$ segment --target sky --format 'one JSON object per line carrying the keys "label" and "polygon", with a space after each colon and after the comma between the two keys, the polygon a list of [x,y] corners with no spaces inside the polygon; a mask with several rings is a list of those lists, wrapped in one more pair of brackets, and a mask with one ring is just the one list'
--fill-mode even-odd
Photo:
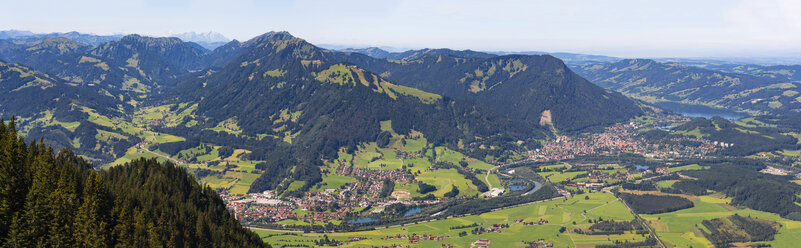
{"label": "sky", "polygon": [[222,1],[200,0],[77,0],[63,1],[41,0],[0,0],[0,30],[29,30],[35,32],[59,32],[74,31],[99,34],[134,33],[153,36],[164,36],[171,33],[215,31],[233,39],[245,40],[270,31],[287,31],[312,43],[358,47],[374,46],[393,47],[397,49],[438,48],[467,49],[486,51],[537,51],[586,53],[625,57],[801,57],[801,0],[678,0],[662,1],[640,0],[488,0],[484,1],[462,0],[457,1],[433,0],[418,1],[392,0],[322,0],[232,0]]}

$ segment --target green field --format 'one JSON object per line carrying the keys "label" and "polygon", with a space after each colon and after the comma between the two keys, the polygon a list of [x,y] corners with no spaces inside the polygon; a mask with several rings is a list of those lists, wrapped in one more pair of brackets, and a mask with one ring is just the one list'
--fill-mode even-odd
{"label": "green field", "polygon": [[[369,231],[341,233],[326,233],[330,239],[345,240],[351,237],[361,236],[368,239],[344,244],[345,247],[361,247],[397,245],[416,247],[440,247],[444,244],[451,244],[457,247],[470,247],[470,244],[478,239],[491,239],[491,247],[521,247],[524,241],[542,239],[554,243],[556,247],[593,247],[597,244],[609,244],[616,240],[638,241],[645,239],[640,235],[631,234],[615,235],[580,235],[572,232],[572,228],[589,228],[588,219],[596,219],[601,216],[603,219],[628,220],[634,219],[611,194],[603,193],[581,194],[569,199],[560,199],[487,213],[478,215],[447,219]],[[313,241],[322,238],[323,234],[315,233],[296,233],[290,234],[272,231],[254,230],[267,242],[275,247],[291,244],[303,244],[314,246]],[[383,240],[387,236],[401,234],[449,235],[443,241],[434,241],[424,240],[412,245],[407,239]],[[480,222],[481,227],[488,227],[494,224],[510,224],[509,228],[501,229],[500,233],[484,233],[477,235],[470,233],[473,228],[450,230],[454,226],[467,225]],[[535,221],[542,218],[550,222],[543,225],[531,225],[527,226],[522,223],[515,223],[515,220]],[[567,228],[567,232],[559,234],[559,229],[563,226]],[[469,235],[461,237],[457,234],[463,230]]]}
{"label": "green field", "polygon": [[[186,103],[182,103],[177,106],[172,104],[156,106],[144,107],[136,111],[134,118],[138,121],[144,123],[156,121],[162,122],[166,127],[173,127],[183,122],[185,118],[193,116],[193,112],[197,109],[198,104],[194,104],[190,106]],[[176,111],[170,110],[176,107]]]}
{"label": "green field", "polygon": [[785,150],[778,152],[784,156],[797,157],[801,156],[801,150],[786,150],[785,148]]}
{"label": "green field", "polygon": [[431,192],[436,196],[441,197],[446,193],[452,190],[452,186],[456,185],[460,191],[459,196],[466,195],[473,195],[478,194],[477,188],[473,185],[471,181],[464,178],[464,176],[458,173],[456,169],[440,169],[432,171],[423,171],[416,179],[427,184],[434,185],[437,189],[437,191]]}
{"label": "green field", "polygon": [[668,168],[668,171],[673,172],[688,170],[695,170],[708,169],[708,167],[703,167],[697,164],[689,164],[691,165],[687,165],[676,167],[674,167]]}
{"label": "green field", "polygon": [[539,168],[554,170],[562,171],[563,170],[567,168],[569,166],[566,164],[553,164],[555,165],[551,165],[539,166]]}
{"label": "green field", "polygon": [[120,165],[141,158],[156,158],[160,162],[166,162],[166,159],[162,158],[150,153],[144,152],[143,150],[133,147],[129,148],[124,156],[117,159],[113,162],[109,164],[103,166],[106,167]]}
{"label": "green field", "polygon": [[742,126],[751,128],[762,127],[776,127],[776,125],[774,124],[768,124],[758,120],[752,117],[748,117],[750,118],[745,118],[733,121],[734,123]]}
{"label": "green field", "polygon": [[310,190],[317,192],[321,192],[327,189],[334,189],[339,190],[343,186],[347,184],[353,183],[357,181],[355,178],[340,175],[336,175],[337,166],[339,166],[339,163],[333,166],[332,165],[321,167],[321,170],[328,172],[322,174],[322,182],[318,184]]}
{"label": "green field", "polygon": [[238,121],[234,118],[230,118],[218,123],[214,128],[210,128],[208,129],[217,132],[224,132],[232,134],[237,135],[241,134],[242,131],[238,125]]}
{"label": "green field", "polygon": [[488,170],[494,167],[494,166],[479,160],[472,158],[466,156],[459,152],[451,150],[445,147],[436,147],[436,161],[441,162],[449,162],[454,164],[459,165],[460,161],[464,161],[468,163],[468,167],[475,169]]}
{"label": "green field", "polygon": [[787,220],[782,218],[775,214],[744,208],[735,208],[726,204],[732,200],[718,194],[707,196],[701,196],[693,199],[694,207],[673,212],[642,216],[647,219],[663,241],[678,247],[710,247],[711,245],[700,233],[699,228],[705,228],[701,225],[701,221],[711,219],[725,217],[736,213],[745,216],[749,216],[777,221],[782,224],[779,234],[775,235],[775,240],[767,242],[757,242],[770,244],[774,247],[794,247],[798,244],[801,244],[801,222]]}
{"label": "green field", "polygon": [[671,186],[680,180],[665,180],[657,182],[657,185],[661,188],[668,188],[673,187]]}
{"label": "green field", "polygon": [[[491,185],[486,185],[490,188],[502,188],[502,186],[500,182],[500,180],[496,174],[490,174],[489,177],[489,184]],[[482,179],[482,175],[478,175],[479,179]]]}
{"label": "green field", "polygon": [[365,168],[376,170],[390,170],[401,169],[403,162],[402,160],[396,158],[396,154],[395,152],[382,149],[379,154],[379,159],[372,162],[367,163],[367,167]]}
{"label": "green field", "polygon": [[377,152],[377,147],[374,143],[370,143],[363,146],[355,152],[353,159],[353,164],[355,168],[368,168],[368,166],[373,160],[382,156],[381,152]]}
{"label": "green field", "polygon": [[230,189],[230,194],[237,195],[242,195],[247,194],[253,181],[260,176],[260,174],[256,174],[244,172],[238,172],[228,171],[224,176],[231,178],[236,178],[236,179],[233,185]]}
{"label": "green field", "polygon": [[566,181],[574,179],[577,175],[588,173],[585,171],[576,171],[574,172],[541,172],[537,174],[539,174],[543,177],[548,179],[549,180],[553,183],[557,183]]}
{"label": "green field", "polygon": [[402,143],[398,143],[401,145],[398,145],[400,150],[409,153],[415,153],[419,152],[426,146],[427,142],[426,138],[421,137],[420,138],[412,139],[404,139],[405,145],[402,145]]}

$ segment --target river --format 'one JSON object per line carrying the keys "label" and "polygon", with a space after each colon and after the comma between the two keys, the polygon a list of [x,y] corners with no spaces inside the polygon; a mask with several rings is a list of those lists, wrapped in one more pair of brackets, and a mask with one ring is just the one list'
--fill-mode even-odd
{"label": "river", "polygon": [[533,189],[523,194],[524,196],[527,195],[531,194],[535,192],[541,188],[542,188],[542,184],[541,183],[536,181],[532,181],[535,185]]}

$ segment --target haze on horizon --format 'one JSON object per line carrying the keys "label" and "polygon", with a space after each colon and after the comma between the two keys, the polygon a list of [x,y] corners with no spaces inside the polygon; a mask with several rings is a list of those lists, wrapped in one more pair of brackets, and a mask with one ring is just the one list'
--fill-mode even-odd
{"label": "haze on horizon", "polygon": [[585,53],[625,57],[801,57],[801,0],[721,0],[699,1],[688,0],[666,1],[517,1],[511,0],[489,1],[401,1],[397,0],[383,1],[353,0],[343,1],[282,0],[278,1],[238,0],[221,2],[206,0],[159,1],[155,0],[105,1],[96,0],[54,1],[35,0],[21,1],[2,1],[0,12],[0,30],[28,30],[39,33],[74,31],[99,34],[133,33],[156,36],[193,31],[199,32],[214,31],[234,39],[245,40],[266,32],[284,30],[313,43],[356,47],[377,46],[401,48],[444,48],[490,51],[539,51]]}

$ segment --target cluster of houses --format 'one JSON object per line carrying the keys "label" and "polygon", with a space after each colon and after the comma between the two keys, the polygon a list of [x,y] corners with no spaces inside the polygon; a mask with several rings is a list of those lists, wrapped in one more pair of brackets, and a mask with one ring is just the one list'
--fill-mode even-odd
{"label": "cluster of houses", "polygon": [[652,170],[648,169],[642,172],[643,177],[647,176],[652,174],[663,175],[671,174],[671,171],[666,167],[659,167],[654,170]]}
{"label": "cluster of houses", "polygon": [[[590,135],[570,136],[560,136],[553,142],[548,143],[541,149],[528,152],[529,159],[540,162],[572,159],[577,156],[598,154],[611,155],[621,152],[628,152],[640,154],[650,157],[659,158],[703,157],[721,147],[729,147],[734,144],[717,142],[691,137],[674,138],[667,142],[646,142],[642,139],[637,137],[637,130],[642,127],[634,123],[616,125],[608,128],[604,132]],[[692,141],[700,144],[697,146],[681,145],[685,141]]]}
{"label": "cluster of houses", "polygon": [[136,148],[143,149],[147,148],[148,146],[154,144],[150,141],[148,140],[144,140],[136,144]]}
{"label": "cluster of houses", "polygon": [[764,169],[760,172],[767,174],[777,175],[784,176],[788,175],[792,172],[790,171],[781,169],[769,166],[766,166],[768,167]]}
{"label": "cluster of houses", "polygon": [[366,237],[360,236],[352,236],[346,241],[349,242],[354,242],[367,239]]}
{"label": "cluster of houses", "polygon": [[236,218],[248,222],[265,219],[266,218],[272,221],[279,221],[287,219],[296,219],[297,215],[292,211],[296,208],[294,203],[274,198],[274,194],[270,191],[266,191],[262,193],[257,193],[249,194],[247,197],[235,195],[229,195],[225,190],[220,192],[220,196],[226,204],[227,209],[235,214]]}
{"label": "cluster of houses", "polygon": [[420,235],[414,234],[410,235],[402,234],[396,234],[398,235],[393,235],[387,236],[381,239],[387,240],[400,239],[408,239],[410,243],[414,244],[418,242],[419,241],[426,240],[441,241],[447,238],[449,238],[449,235],[433,236],[435,235]]}
{"label": "cluster of houses", "polygon": [[595,170],[590,170],[588,174],[587,178],[592,179],[614,179],[629,180],[633,180],[634,176],[630,173],[627,171],[618,171],[614,173],[609,173],[601,171]]}
{"label": "cluster of houses", "polygon": [[[681,138],[672,138],[669,143],[648,143],[646,147],[647,152],[641,154],[645,155],[643,156],[661,159],[676,158],[684,158],[691,157],[700,158],[704,157],[708,154],[714,152],[719,148],[729,146],[720,146],[727,143],[720,143],[700,138],[684,137]],[[687,142],[697,143],[700,145],[694,146],[679,145],[680,143]]]}
{"label": "cluster of houses", "polygon": [[[290,219],[312,222],[323,222],[345,218],[354,207],[385,206],[393,203],[416,204],[437,204],[441,199],[418,201],[403,201],[379,198],[380,193],[384,186],[383,181],[358,181],[349,184],[341,189],[329,189],[322,192],[305,192],[302,197],[279,197],[272,191],[266,191],[259,193],[251,193],[244,196],[230,195],[226,189],[219,192],[220,196],[225,202],[228,209],[240,220],[246,223],[272,223]],[[298,214],[297,209],[302,210],[306,214]]]}
{"label": "cluster of houses", "polygon": [[494,225],[484,228],[476,228],[471,231],[472,234],[481,234],[487,232],[503,233],[501,229],[510,227],[509,226],[509,224],[492,224]]}
{"label": "cluster of houses", "polygon": [[633,124],[627,125],[618,125],[608,128],[602,133],[595,134],[584,136],[560,136],[553,142],[547,144],[541,149],[536,150],[530,154],[529,158],[536,161],[545,161],[571,159],[576,156],[602,153],[608,153],[616,151],[637,151],[644,146],[643,142],[635,139],[634,136]]}
{"label": "cluster of houses", "polygon": [[568,185],[570,186],[586,188],[599,188],[605,186],[605,183],[591,182],[576,182],[574,183],[569,183]]}
{"label": "cluster of houses", "polygon": [[401,169],[387,170],[378,170],[359,168],[354,168],[354,166],[340,166],[337,172],[337,175],[346,176],[357,178],[361,178],[373,181],[373,180],[380,181],[387,179],[397,182],[402,182],[411,180],[411,176],[408,172]]}
{"label": "cluster of houses", "polygon": [[336,211],[332,212],[310,212],[300,218],[300,219],[310,221],[320,222],[324,222],[332,220],[344,218],[347,213],[352,209],[350,208],[341,208]]}
{"label": "cluster of houses", "polygon": [[523,223],[524,226],[533,225],[541,225],[549,223],[548,220],[540,218],[540,219],[536,221],[526,222],[525,223],[524,219],[519,219],[514,222],[516,223]]}
{"label": "cluster of houses", "polygon": [[536,241],[526,242],[527,246],[527,247],[532,248],[551,247],[552,247],[555,245],[551,242],[547,242],[543,239],[540,239]]}
{"label": "cluster of houses", "polygon": [[375,203],[379,201],[379,197],[380,193],[383,188],[383,184],[382,181],[358,181],[353,183],[349,185],[344,189],[339,192],[339,199],[344,200],[343,204],[348,205],[356,205],[364,207]]}

